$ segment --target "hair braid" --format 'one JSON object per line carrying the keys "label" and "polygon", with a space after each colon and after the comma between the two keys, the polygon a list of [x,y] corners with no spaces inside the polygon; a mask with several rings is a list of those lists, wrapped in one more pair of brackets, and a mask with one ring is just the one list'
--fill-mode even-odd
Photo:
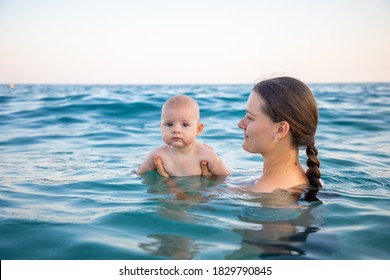
{"label": "hair braid", "polygon": [[308,169],[306,172],[306,176],[308,177],[309,183],[312,188],[311,192],[307,193],[308,196],[313,195],[315,196],[322,186],[322,184],[320,180],[321,174],[319,169],[320,165],[320,161],[317,156],[318,155],[318,151],[314,144],[314,143],[307,147],[306,152],[308,158],[306,162]]}

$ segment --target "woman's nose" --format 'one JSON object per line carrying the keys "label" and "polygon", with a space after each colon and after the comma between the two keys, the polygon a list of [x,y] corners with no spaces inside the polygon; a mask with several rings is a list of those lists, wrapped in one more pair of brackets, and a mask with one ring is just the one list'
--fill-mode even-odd
{"label": "woman's nose", "polygon": [[238,123],[238,127],[242,129],[245,129],[245,126],[244,119],[241,119]]}

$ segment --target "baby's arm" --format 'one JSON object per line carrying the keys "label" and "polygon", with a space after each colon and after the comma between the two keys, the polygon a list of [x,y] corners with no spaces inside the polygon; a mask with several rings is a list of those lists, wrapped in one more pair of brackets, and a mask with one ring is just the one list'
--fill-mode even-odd
{"label": "baby's arm", "polygon": [[208,156],[207,155],[207,160],[203,160],[203,161],[207,161],[209,170],[210,170],[213,175],[220,176],[226,176],[230,174],[230,172],[221,158],[213,151],[208,148],[206,148]]}
{"label": "baby's arm", "polygon": [[230,174],[230,172],[229,170],[221,159],[217,156],[215,157],[217,158],[209,162],[209,168],[212,174],[216,175],[217,176],[226,176]]}
{"label": "baby's arm", "polygon": [[156,170],[156,166],[154,162],[155,151],[153,151],[148,154],[148,155],[144,160],[140,166],[137,171],[137,175],[138,173],[140,175],[150,171]]}

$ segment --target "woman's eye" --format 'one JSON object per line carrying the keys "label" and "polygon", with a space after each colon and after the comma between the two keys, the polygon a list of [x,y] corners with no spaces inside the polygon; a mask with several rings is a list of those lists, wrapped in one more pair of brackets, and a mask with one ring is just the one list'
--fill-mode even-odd
{"label": "woman's eye", "polygon": [[246,114],[246,118],[252,121],[253,121],[253,118],[247,115]]}

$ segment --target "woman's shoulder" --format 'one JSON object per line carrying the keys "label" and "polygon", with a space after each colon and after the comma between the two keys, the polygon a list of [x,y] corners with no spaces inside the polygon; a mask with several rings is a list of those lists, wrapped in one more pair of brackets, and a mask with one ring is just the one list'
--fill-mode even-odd
{"label": "woman's shoulder", "polygon": [[286,194],[295,197],[296,199],[300,199],[305,193],[309,192],[312,187],[310,185],[306,184],[300,184],[286,189],[278,188],[273,191],[273,193],[278,194]]}
{"label": "woman's shoulder", "polygon": [[295,186],[294,186],[287,189],[286,190],[292,193],[301,193],[305,191],[306,189],[310,188],[310,185],[306,184],[300,184]]}

